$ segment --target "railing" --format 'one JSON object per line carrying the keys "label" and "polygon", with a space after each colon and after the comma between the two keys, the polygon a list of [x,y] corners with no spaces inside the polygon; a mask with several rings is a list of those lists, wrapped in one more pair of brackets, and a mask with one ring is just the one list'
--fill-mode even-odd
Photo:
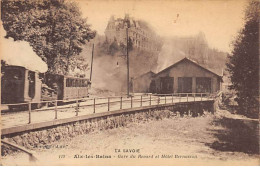
{"label": "railing", "polygon": [[[4,104],[0,106],[20,106],[26,107],[27,110],[21,112],[23,113],[23,117],[19,117],[24,121],[26,116],[26,111],[28,114],[27,124],[31,124],[33,120],[32,116],[33,112],[41,112],[33,118],[37,119],[38,118],[37,122],[40,120],[45,119],[44,112],[48,112],[45,117],[49,116],[50,110],[54,110],[54,117],[47,120],[67,118],[66,109],[75,109],[73,116],[73,111],[69,111],[70,117],[74,116],[85,115],[86,113],[80,115],[80,110],[86,109],[87,114],[104,112],[131,108],[148,106],[155,105],[160,105],[173,103],[184,102],[205,101],[213,98],[213,95],[208,93],[174,93],[170,94],[148,94],[138,95],[127,97],[120,96],[118,97],[111,97],[103,98],[105,97],[75,99],[65,100],[46,101],[12,104]],[[54,105],[46,108],[36,109],[32,109],[32,105],[37,104],[47,104],[49,103]],[[59,102],[70,102],[69,104],[57,106]],[[43,116],[42,119],[37,116]],[[59,109],[61,112],[57,113]],[[7,117],[9,115],[6,113]],[[66,117],[64,116],[66,113]],[[2,118],[6,116],[2,116]]]}
{"label": "railing", "polygon": [[38,160],[35,155],[35,153],[30,150],[28,150],[25,148],[10,142],[4,139],[3,140],[2,138],[1,143],[11,147],[17,150],[19,150],[29,155],[29,161],[32,162],[38,161]]}

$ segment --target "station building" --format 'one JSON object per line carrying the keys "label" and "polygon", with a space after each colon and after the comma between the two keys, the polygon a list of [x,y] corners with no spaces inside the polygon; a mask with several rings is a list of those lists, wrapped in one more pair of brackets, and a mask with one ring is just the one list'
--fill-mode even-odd
{"label": "station building", "polygon": [[[136,85],[138,83],[147,83],[150,85],[144,85],[148,91],[152,93],[164,94],[177,93],[213,93],[221,90],[222,77],[219,75],[200,65],[196,62],[188,58],[184,58],[154,75],[150,76],[146,74],[136,79],[133,84],[135,86],[134,91],[135,93],[140,84]],[[150,77],[150,79],[146,78]]]}
{"label": "station building", "polygon": [[151,83],[153,78],[155,74],[154,72],[150,71],[148,72],[143,74],[133,79],[133,91],[136,93],[149,93],[153,91],[154,90],[155,92],[155,89],[152,89],[152,83]]}
{"label": "station building", "polygon": [[161,71],[156,74],[153,78],[155,82],[156,89],[156,93],[166,94],[167,93],[213,93],[219,91],[221,86],[222,78],[221,76],[203,67],[197,63],[193,61],[188,58],[185,58],[181,60]]}

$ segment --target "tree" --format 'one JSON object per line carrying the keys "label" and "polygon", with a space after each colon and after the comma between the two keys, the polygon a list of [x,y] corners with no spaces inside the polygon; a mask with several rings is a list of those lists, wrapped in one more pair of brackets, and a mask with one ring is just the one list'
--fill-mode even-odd
{"label": "tree", "polygon": [[240,113],[247,115],[258,115],[258,104],[259,86],[259,52],[258,54],[259,47],[258,40],[259,34],[259,15],[258,17],[259,9],[259,1],[254,0],[249,2],[250,3],[246,11],[245,18],[245,26],[240,32],[233,44],[234,47],[232,53],[228,56],[229,62],[225,65],[227,65],[227,69],[230,73],[230,77],[232,84],[229,88],[235,90],[237,96],[236,100],[239,106]]}
{"label": "tree", "polygon": [[108,54],[112,56],[116,55],[114,54],[117,53],[119,51],[119,47],[117,42],[116,39],[110,44],[108,51]]}
{"label": "tree", "polygon": [[89,40],[95,37],[96,32],[91,30],[85,19],[82,18],[79,9],[75,3],[63,0],[38,0],[34,1],[14,0],[1,0],[1,18],[3,22],[3,25],[7,33],[6,37],[11,37],[15,40],[21,40],[28,41],[35,51],[47,64],[50,72],[66,74],[75,64],[78,55],[82,50],[82,46]]}

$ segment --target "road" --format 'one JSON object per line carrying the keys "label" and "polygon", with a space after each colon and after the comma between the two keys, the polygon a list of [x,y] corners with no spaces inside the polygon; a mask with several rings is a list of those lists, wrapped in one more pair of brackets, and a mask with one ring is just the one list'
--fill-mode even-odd
{"label": "road", "polygon": [[[24,125],[28,124],[29,120],[29,111],[23,111],[19,112],[2,113],[1,118],[2,129],[11,127]],[[108,111],[108,101],[109,103],[109,111],[120,110],[120,103],[121,97],[112,97],[110,98],[95,98],[95,113],[102,113]],[[208,98],[204,97],[203,98],[199,97],[188,97],[166,96],[168,97],[151,96],[151,105],[154,105],[170,103],[187,102],[187,100],[191,102],[194,101],[208,100]],[[54,107],[44,107],[46,108],[32,110],[31,115],[31,123],[35,123],[47,121],[51,121],[55,119],[55,112]],[[57,117],[59,119],[69,118],[75,116],[76,116],[76,103],[69,103],[69,104],[58,106]],[[83,102],[79,102],[79,109],[78,116],[90,114],[94,113],[94,98],[89,98]],[[144,106],[150,106],[150,96],[142,96],[142,103],[141,100],[141,96],[133,96],[132,99],[132,108]],[[127,109],[131,108],[131,98],[123,97],[122,100],[122,109]]]}

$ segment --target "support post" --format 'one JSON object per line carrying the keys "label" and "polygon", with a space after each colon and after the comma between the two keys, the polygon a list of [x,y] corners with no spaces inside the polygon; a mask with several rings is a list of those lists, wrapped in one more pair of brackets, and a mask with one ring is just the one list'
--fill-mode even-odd
{"label": "support post", "polygon": [[31,122],[31,102],[29,102],[28,105],[29,116],[29,120],[28,124],[32,123]]}
{"label": "support post", "polygon": [[181,94],[179,94],[179,102],[181,102]]}
{"label": "support post", "polygon": [[196,94],[194,92],[194,102],[196,99],[195,98]]}
{"label": "support post", "polygon": [[166,103],[166,99],[167,95],[165,95],[165,105]]}
{"label": "support post", "polygon": [[187,95],[187,103],[188,101],[188,93]]}
{"label": "support post", "polygon": [[55,102],[55,119],[57,119],[58,118],[57,113],[57,99]]}
{"label": "support post", "polygon": [[172,95],[172,104],[173,102],[173,93]]}
{"label": "support post", "polygon": [[151,105],[151,94],[150,96],[150,107]]}
{"label": "support post", "polygon": [[94,44],[93,42],[92,49],[92,55],[91,64],[90,77],[90,83],[92,79],[92,74],[93,64],[94,50]]}
{"label": "support post", "polygon": [[202,92],[201,94],[201,102],[202,100]]}
{"label": "support post", "polygon": [[160,96],[158,96],[158,106],[160,102]]}
{"label": "support post", "polygon": [[110,98],[108,96],[108,111],[110,111]]}
{"label": "support post", "polygon": [[133,107],[133,103],[132,96],[130,96],[131,98],[131,109]]}
{"label": "support post", "polygon": [[122,109],[122,95],[120,98],[120,109]]}
{"label": "support post", "polygon": [[141,96],[140,107],[142,107],[142,94]]}
{"label": "support post", "polygon": [[79,103],[77,99],[76,101],[76,116],[78,116],[79,108]]}
{"label": "support post", "polygon": [[93,101],[94,102],[93,105],[93,113],[95,113],[95,106],[96,108],[95,101],[95,97]]}
{"label": "support post", "polygon": [[126,39],[127,43],[126,44],[126,48],[127,62],[127,96],[129,97],[130,94],[128,93],[130,92],[129,89],[129,51],[128,47],[129,43],[128,40],[129,42],[128,37],[128,26],[126,29]]}

